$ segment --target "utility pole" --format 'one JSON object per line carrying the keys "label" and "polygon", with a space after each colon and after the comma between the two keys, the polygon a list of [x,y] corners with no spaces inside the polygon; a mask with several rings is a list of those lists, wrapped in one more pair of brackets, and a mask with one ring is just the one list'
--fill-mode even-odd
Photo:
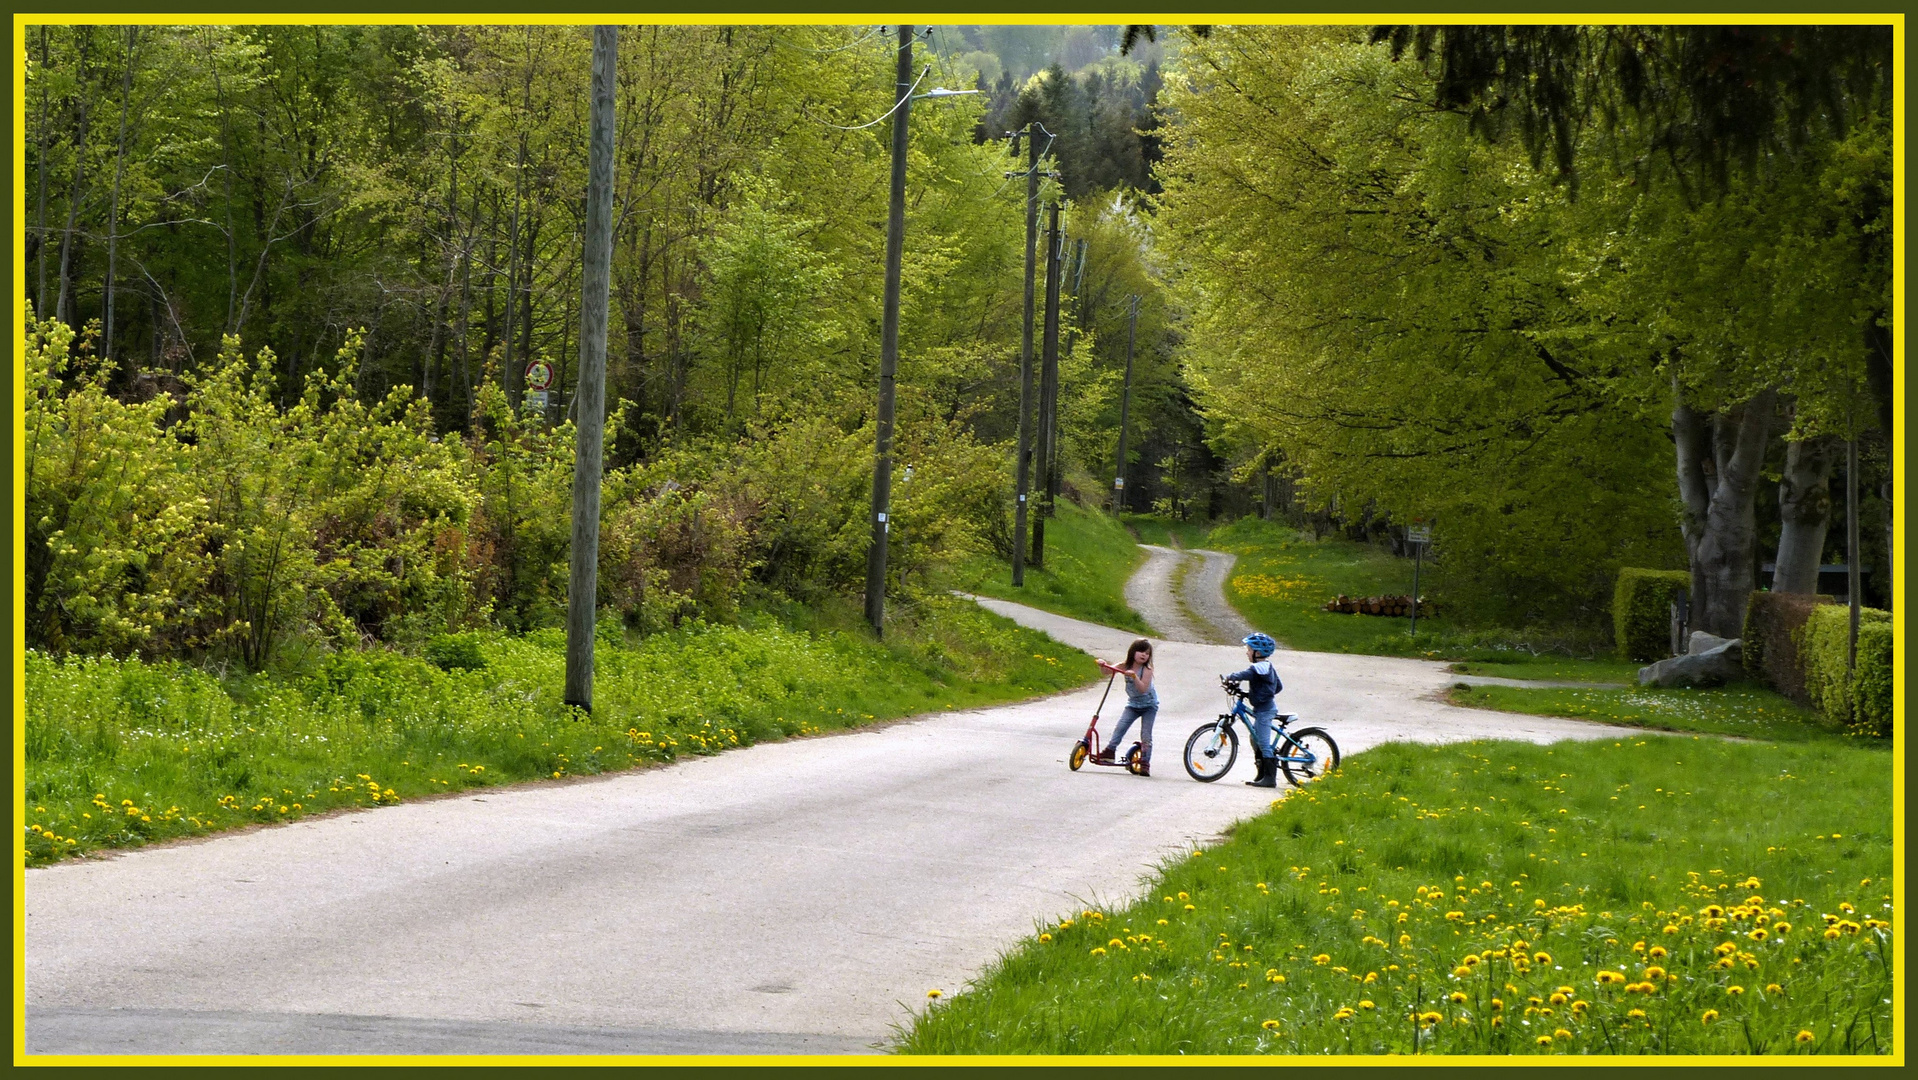
{"label": "utility pole", "polygon": [[1849,619],[1847,672],[1856,675],[1857,647],[1861,612],[1860,527],[1859,523],[1857,474],[1858,468],[1857,439],[1855,429],[1847,443],[1847,474],[1846,485],[1847,517],[1847,568]]}
{"label": "utility pole", "polygon": [[1123,512],[1125,508],[1126,445],[1129,415],[1129,402],[1132,379],[1137,316],[1141,297],[1134,295],[1129,298],[1128,331],[1125,372],[1122,395],[1120,428],[1118,441],[1114,491],[1114,513]]}
{"label": "utility pole", "polygon": [[1046,288],[1039,405],[1039,463],[1041,470],[1042,507],[1033,527],[1033,564],[1043,565],[1045,519],[1053,515],[1052,484],[1057,451],[1057,408],[1059,309],[1062,262],[1059,229],[1059,206],[1056,200],[1048,210]]}
{"label": "utility pole", "polygon": [[1031,467],[1030,452],[1031,435],[1029,415],[1033,410],[1033,336],[1034,290],[1037,249],[1037,218],[1040,148],[1036,136],[1043,129],[1036,121],[1029,124],[1024,134],[1028,142],[1025,267],[1020,390],[1017,435],[1015,530],[1012,558],[1012,585],[1022,588],[1028,529],[1028,497]]}
{"label": "utility pole", "polygon": [[615,143],[614,95],[617,41],[617,26],[594,27],[589,124],[589,179],[583,237],[580,342],[580,365],[574,382],[577,419],[568,604],[565,703],[591,712],[594,671],[594,643],[601,488],[605,366],[612,244],[612,195]]}
{"label": "utility pole", "polygon": [[892,133],[891,185],[885,259],[885,273],[875,462],[872,495],[872,530],[867,571],[865,613],[875,634],[883,636],[883,627],[889,528],[888,513],[890,496],[902,258],[909,113],[914,82],[912,75],[912,26],[899,26],[896,74],[896,97]]}

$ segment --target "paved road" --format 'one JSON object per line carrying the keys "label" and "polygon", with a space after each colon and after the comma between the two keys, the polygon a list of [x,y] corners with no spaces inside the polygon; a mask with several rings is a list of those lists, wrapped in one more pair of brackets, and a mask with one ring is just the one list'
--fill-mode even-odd
{"label": "paved road", "polygon": [[[588,782],[530,785],[358,813],[26,872],[28,1052],[407,1052],[840,1053],[877,1048],[936,987],[952,993],[1043,918],[1132,896],[1157,864],[1269,805],[1270,793],[1242,786],[1248,760],[1222,783],[1194,784],[1177,765],[1185,735],[1221,704],[1213,675],[1243,659],[1238,648],[1168,641],[1157,652],[1163,708],[1152,778],[1094,767],[1071,774],[1063,760],[1099,697],[1097,687],[1016,705],[933,716],[876,730],[772,744]],[[1611,736],[1615,730],[1571,721],[1451,708],[1437,695],[1453,679],[1436,662],[1281,652],[1286,706],[1331,728],[1348,754],[1386,740],[1448,741],[1492,736],[1536,741]],[[1104,657],[1116,658],[1132,634],[988,599],[984,605]]]}

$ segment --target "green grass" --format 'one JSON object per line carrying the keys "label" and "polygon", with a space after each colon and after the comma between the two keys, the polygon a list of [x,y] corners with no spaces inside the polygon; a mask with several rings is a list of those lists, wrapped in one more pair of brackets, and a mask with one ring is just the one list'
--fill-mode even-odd
{"label": "green grass", "polygon": [[1420,615],[1418,639],[1409,634],[1409,619],[1325,612],[1320,606],[1340,594],[1355,596],[1410,594],[1414,564],[1371,546],[1335,538],[1317,540],[1281,524],[1248,518],[1214,529],[1208,544],[1239,556],[1225,590],[1229,601],[1255,626],[1290,648],[1333,652],[1454,657],[1457,650],[1440,649],[1453,630],[1447,620]]}
{"label": "green grass", "polygon": [[1124,601],[1124,584],[1145,557],[1126,530],[1110,515],[1060,500],[1055,517],[1047,522],[1044,567],[1026,566],[1024,588],[1015,588],[1010,584],[1008,563],[985,557],[969,561],[954,571],[952,588],[1016,602],[1104,625],[1145,632],[1145,623]]}
{"label": "green grass", "polygon": [[1137,537],[1138,542],[1176,548],[1198,548],[1206,546],[1208,537],[1214,527],[1211,523],[1192,521],[1179,521],[1155,515],[1127,513],[1120,516],[1121,521]]}
{"label": "green grass", "polygon": [[[1322,610],[1322,605],[1337,596],[1402,595],[1412,593],[1414,562],[1377,547],[1333,537],[1318,540],[1285,525],[1250,517],[1213,529],[1206,543],[1239,556],[1225,590],[1229,601],[1255,626],[1293,649],[1461,661],[1490,666],[1476,672],[1510,677],[1618,681],[1625,666],[1598,652],[1596,635],[1564,630],[1470,629],[1443,615],[1420,614],[1415,638],[1408,618],[1336,613]],[[1574,644],[1587,656],[1572,653]]]}
{"label": "green grass", "polygon": [[906,1053],[1315,1054],[1815,1054],[1892,1052],[1892,759],[1882,747],[1759,743],[1653,735],[1582,744],[1473,743],[1441,747],[1389,744],[1352,757],[1341,771],[1241,826],[1220,846],[1173,861],[1133,905],[1071,911],[1008,953],[963,994],[936,1003],[899,1036]]}
{"label": "green grass", "polygon": [[1055,691],[1089,681],[1097,671],[1086,656],[960,600],[939,597],[894,607],[885,644],[829,624],[857,625],[856,613],[813,609],[810,632],[762,614],[748,626],[695,625],[627,643],[611,623],[603,625],[596,659],[595,710],[588,716],[563,705],[564,633],[556,629],[515,637],[497,633],[466,634],[433,650],[451,669],[386,650],[335,654],[297,677],[220,676],[181,664],[27,654],[25,745],[28,860],[41,864],[64,856],[301,817],[330,809],[388,804],[417,796],[523,780],[615,771],[790,736],[856,726],[938,709],[979,706]]}
{"label": "green grass", "polygon": [[1634,683],[1638,670],[1644,665],[1612,658],[1583,659],[1548,653],[1536,655],[1520,651],[1515,651],[1508,655],[1493,659],[1466,661],[1453,664],[1450,669],[1453,673],[1518,679]]}
{"label": "green grass", "polygon": [[1685,732],[1724,734],[1786,740],[1841,738],[1819,714],[1769,690],[1753,686],[1735,686],[1713,689],[1675,688],[1638,688],[1615,690],[1480,686],[1449,689],[1447,699],[1460,706],[1541,715],[1566,717],[1606,723]]}

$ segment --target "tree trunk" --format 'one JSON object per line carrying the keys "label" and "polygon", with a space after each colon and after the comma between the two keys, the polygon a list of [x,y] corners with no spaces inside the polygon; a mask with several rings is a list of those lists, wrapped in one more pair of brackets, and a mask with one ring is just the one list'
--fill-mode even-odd
{"label": "tree trunk", "polygon": [[45,303],[47,288],[46,259],[47,238],[46,221],[48,130],[47,120],[48,92],[46,81],[50,52],[47,27],[43,25],[40,34],[41,56],[41,88],[40,119],[38,138],[38,204],[36,230],[38,241],[37,250],[38,284],[35,301],[35,318],[44,320],[48,317]]}
{"label": "tree trunk", "polygon": [[1693,628],[1733,639],[1741,633],[1747,598],[1754,584],[1755,498],[1777,394],[1769,388],[1746,403],[1713,415],[1709,423],[1681,399],[1674,408],[1672,426],[1676,445],[1683,532],[1691,565]]}
{"label": "tree trunk", "polygon": [[114,354],[117,253],[120,196],[123,184],[129,107],[137,29],[130,27],[126,31],[126,45],[121,114],[116,149],[116,162],[108,226],[108,268],[105,283],[105,311],[102,356],[110,361]]}
{"label": "tree trunk", "polygon": [[1833,443],[1829,438],[1821,437],[1789,443],[1778,493],[1782,526],[1772,587],[1772,592],[1813,594],[1817,592],[1818,572],[1830,520],[1831,500],[1829,489]]}

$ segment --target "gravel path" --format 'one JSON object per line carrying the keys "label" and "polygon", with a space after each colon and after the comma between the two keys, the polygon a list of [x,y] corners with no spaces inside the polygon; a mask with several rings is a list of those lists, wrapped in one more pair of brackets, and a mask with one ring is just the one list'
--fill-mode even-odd
{"label": "gravel path", "polygon": [[1200,629],[1175,594],[1171,581],[1187,557],[1181,550],[1157,545],[1140,545],[1148,554],[1147,560],[1127,582],[1124,592],[1126,603],[1143,618],[1157,640],[1199,643],[1208,642],[1212,636],[1208,630]]}
{"label": "gravel path", "polygon": [[1190,567],[1184,577],[1181,593],[1185,608],[1209,629],[1209,640],[1214,644],[1235,645],[1256,629],[1225,599],[1224,588],[1237,556],[1224,552],[1193,548],[1191,555],[1202,558],[1203,564]]}

